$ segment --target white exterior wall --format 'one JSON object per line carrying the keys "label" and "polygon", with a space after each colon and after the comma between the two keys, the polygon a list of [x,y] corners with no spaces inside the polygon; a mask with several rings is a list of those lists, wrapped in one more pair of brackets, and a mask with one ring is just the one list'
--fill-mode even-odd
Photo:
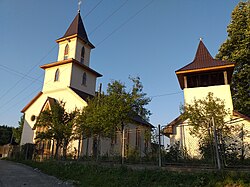
{"label": "white exterior wall", "polygon": [[[125,131],[129,129],[130,134],[129,137],[129,148],[130,150],[134,149],[133,150],[137,149],[141,157],[145,156],[145,141],[144,143],[145,135],[145,129],[152,130],[148,127],[147,127],[140,125],[133,124],[129,124],[125,126]],[[111,139],[102,137],[100,141],[100,148],[99,152],[101,156],[121,156],[122,148],[122,134],[121,130],[116,132],[117,139],[116,143],[112,144],[111,143]],[[89,140],[85,139],[83,140],[81,156],[86,156],[87,154],[87,141],[89,141],[88,150],[88,155],[91,156],[93,155],[93,139],[89,137]],[[140,129],[140,144],[137,148],[136,146],[136,128]],[[149,142],[148,147],[148,151],[152,150],[151,149],[151,145]],[[125,138],[125,144],[127,143],[126,136]]]}
{"label": "white exterior wall", "polygon": [[66,45],[68,44],[69,48],[69,50],[68,59],[72,58],[77,60],[77,61],[81,62],[81,53],[83,45],[85,49],[84,60],[84,65],[89,66],[90,60],[90,56],[91,48],[87,45],[82,42],[83,41],[78,38],[71,38],[73,39],[66,40],[59,42],[59,48],[58,57],[57,61],[61,61],[64,60],[64,53]]}
{"label": "white exterior wall", "polygon": [[77,39],[76,54],[74,58],[78,61],[81,62],[81,53],[83,45],[85,49],[84,60],[84,65],[88,66],[89,68],[90,60],[90,54],[91,48],[87,45],[82,42],[82,40],[78,39]]}
{"label": "white exterior wall", "polygon": [[[57,100],[65,102],[65,108],[67,112],[73,111],[76,108],[80,109],[88,105],[87,104],[87,103],[78,96],[69,88],[64,88],[66,89],[62,89],[53,91],[44,92],[25,112],[25,119],[23,131],[21,141],[21,145],[25,144],[26,143],[34,143],[35,141],[35,131],[33,130],[32,129],[35,123],[35,121],[31,121],[31,116],[34,115],[37,117],[40,113],[44,104],[46,101],[48,97],[54,98]],[[77,148],[78,147],[78,143],[76,141],[73,146]]]}
{"label": "white exterior wall", "polygon": [[[84,69],[74,64],[73,64],[71,77],[70,86],[77,89],[87,93],[91,95],[95,95],[96,77],[95,75],[88,71],[84,71]],[[87,82],[86,80],[86,85],[83,85],[82,82],[82,77],[84,72],[85,72],[87,76],[86,75]]]}
{"label": "white exterior wall", "polygon": [[[214,97],[220,98],[225,104],[225,109],[229,109],[232,113],[233,109],[233,105],[231,95],[230,86],[228,85],[219,85],[217,86],[200,87],[192,88],[184,88],[184,103],[185,105],[189,104],[193,104],[194,99],[198,100],[199,99],[205,99],[209,92],[212,92]],[[200,154],[199,153],[199,140],[198,138],[191,135],[190,134],[190,128],[192,127],[188,126],[187,120],[181,124],[174,126],[173,133],[170,137],[170,141],[171,145],[179,141],[181,148],[185,148],[189,156],[199,158]],[[229,121],[230,120],[230,116],[226,117],[225,121]]]}
{"label": "white exterior wall", "polygon": [[174,127],[173,132],[174,133],[170,135],[170,144],[173,145],[177,143],[179,143],[181,149],[187,151],[188,155],[193,158],[199,158],[199,140],[198,138],[191,135],[190,132],[190,125],[189,127],[186,120],[185,122],[178,125]]}
{"label": "white exterior wall", "polygon": [[76,50],[77,40],[76,38],[72,38],[68,40],[66,40],[59,42],[59,46],[58,57],[57,61],[61,61],[64,60],[64,54],[65,48],[68,43],[69,47],[68,59],[72,58],[75,59],[76,54]]}
{"label": "white exterior wall", "polygon": [[209,92],[211,92],[215,95],[213,96],[221,99],[221,100],[225,102],[225,109],[230,109],[231,112],[233,109],[233,105],[231,96],[230,85],[220,85],[216,86],[201,87],[191,88],[184,88],[184,104],[192,104],[195,97],[196,100],[201,99],[205,99]]}
{"label": "white exterior wall", "polygon": [[[70,86],[72,67],[72,63],[67,63],[69,64],[65,64],[58,66],[56,66],[48,68],[45,69],[45,73],[43,89],[42,91],[44,92],[53,91],[60,89],[64,89]],[[59,70],[59,79],[58,81],[54,81],[55,75],[55,73],[58,68]]]}

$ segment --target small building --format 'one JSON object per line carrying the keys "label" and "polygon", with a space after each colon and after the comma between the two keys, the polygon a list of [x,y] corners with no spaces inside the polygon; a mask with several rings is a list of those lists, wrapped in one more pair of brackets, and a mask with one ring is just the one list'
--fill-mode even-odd
{"label": "small building", "polygon": [[[241,114],[234,110],[230,88],[230,84],[232,76],[234,69],[235,63],[214,59],[210,54],[203,42],[200,40],[198,48],[194,60],[190,63],[180,69],[176,71],[176,73],[180,86],[184,93],[184,105],[191,104],[193,103],[194,99],[205,99],[209,92],[212,92],[214,96],[223,100],[225,104],[225,108],[230,110],[231,115],[226,117],[225,121],[229,123],[234,126],[238,126],[242,127],[242,131],[250,133],[250,118]],[[190,127],[187,122],[182,120],[181,116],[179,116],[169,123],[164,129],[164,134],[170,138],[170,145],[179,144],[181,149],[186,150],[189,156],[194,157],[199,157],[199,139],[195,137],[190,134]],[[246,136],[241,141],[246,144],[250,143],[250,138]],[[250,151],[249,146],[247,151]]]}
{"label": "small building", "polygon": [[[21,145],[28,143],[36,143],[36,133],[43,130],[38,128],[34,129],[34,125],[39,114],[46,109],[50,109],[54,102],[62,101],[65,102],[65,107],[68,112],[72,111],[76,108],[80,110],[88,105],[87,98],[91,98],[95,96],[96,90],[96,79],[102,75],[90,67],[90,58],[91,50],[95,48],[95,47],[89,40],[79,11],[64,35],[60,38],[56,40],[59,46],[58,56],[57,61],[47,64],[41,66],[45,71],[44,81],[42,91],[37,94],[21,111],[25,116],[22,136],[21,139]],[[150,140],[145,140],[145,132],[150,131],[153,126],[139,116],[133,119],[134,123],[126,125],[126,139],[127,149],[132,148],[137,149],[140,155],[145,155],[144,151],[150,147]],[[70,148],[68,153],[84,156],[85,155],[94,155],[96,151],[96,144],[93,138],[89,138],[82,141],[72,141],[69,146]],[[105,155],[120,154],[121,150],[121,139],[120,132],[117,132],[116,140],[104,139],[101,140],[101,145],[100,154]],[[42,144],[40,144],[39,153],[47,156],[51,153],[54,142],[50,141],[47,141]]]}

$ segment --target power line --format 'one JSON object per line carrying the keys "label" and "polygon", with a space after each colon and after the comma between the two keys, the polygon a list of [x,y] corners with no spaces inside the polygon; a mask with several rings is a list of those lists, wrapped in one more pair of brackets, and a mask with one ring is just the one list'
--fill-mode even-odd
{"label": "power line", "polygon": [[124,3],[120,5],[122,6],[120,6],[107,17],[102,21],[104,22],[102,22],[98,25],[91,31],[89,35],[91,35],[100,27],[105,23],[116,13],[129,1],[127,0],[123,2]]}
{"label": "power line", "polygon": [[28,72],[24,74],[22,78],[21,78],[11,87],[3,93],[0,97],[0,99],[2,99],[13,89],[26,77],[27,77],[30,72],[35,68],[36,68],[38,64],[39,64],[53,51],[57,45],[54,45],[49,51],[48,53],[41,58],[38,62],[39,63],[37,63],[33,66],[32,67]]}
{"label": "power line", "polygon": [[148,97],[152,98],[161,97],[167,96],[174,95],[182,93],[182,91],[178,91],[180,92],[167,93],[158,95],[150,96]]}
{"label": "power line", "polygon": [[6,66],[2,65],[0,65],[0,69],[1,69],[10,73],[12,73],[18,76],[22,76],[20,77],[26,76],[24,77],[29,79],[27,80],[32,80],[36,79],[36,78],[29,76],[23,73],[17,71]]}
{"label": "power line", "polygon": [[119,26],[116,28],[108,35],[102,40],[98,43],[95,45],[98,46],[110,37],[116,32],[120,29],[125,25],[139,14],[146,8],[156,0],[151,0],[151,1],[141,8],[141,9],[131,16],[124,22]]}
{"label": "power line", "polygon": [[100,0],[87,14],[83,17],[86,18],[99,6],[103,0]]}
{"label": "power line", "polygon": [[[130,21],[136,16],[140,13],[152,3],[153,3],[154,0],[152,0],[148,3],[138,11],[130,17],[128,19],[115,29],[106,37],[100,42],[96,45],[99,45],[104,42],[104,41],[110,37],[116,32]],[[28,77],[27,74],[31,72],[37,65],[38,64],[46,58],[55,48],[58,45],[55,45],[39,62],[39,63],[35,64],[20,80],[16,82],[16,84],[5,92],[0,98],[4,97],[7,93],[15,87],[26,77]],[[34,82],[38,80],[41,76],[40,76],[36,79],[30,84],[19,92],[13,97],[8,101],[3,104],[0,108],[7,104],[15,98],[21,93],[33,84]],[[128,0],[127,0],[116,10],[109,16],[103,21],[105,22],[112,16],[127,3]],[[102,0],[98,2],[95,7],[92,8],[90,12],[88,12],[85,16],[85,18],[91,14],[100,4],[103,0]],[[96,29],[101,25],[104,23],[100,23],[102,24],[98,25]]]}
{"label": "power line", "polygon": [[[41,76],[38,77],[38,78],[34,80],[34,81],[19,92],[9,100],[0,106],[0,109],[4,107],[3,106],[7,105],[8,104],[14,99],[18,96],[19,96],[19,94],[23,92],[30,87],[33,83],[37,81]],[[0,113],[0,115],[4,113],[15,106],[17,105],[15,104],[13,105],[7,109]],[[55,79],[53,79],[53,78],[49,80],[44,84],[49,84],[49,82],[50,82]],[[68,67],[66,68],[64,68],[61,72],[61,73],[68,69]],[[52,86],[56,88],[59,88],[53,84]],[[37,89],[36,90],[36,91],[40,89],[41,88]],[[28,97],[27,95],[25,98]],[[29,97],[31,95],[30,93]],[[33,91],[32,93],[34,93]]]}

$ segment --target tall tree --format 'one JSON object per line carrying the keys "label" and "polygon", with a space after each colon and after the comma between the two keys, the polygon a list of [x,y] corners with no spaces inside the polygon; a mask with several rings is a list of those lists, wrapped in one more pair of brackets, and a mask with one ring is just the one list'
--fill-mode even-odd
{"label": "tall tree", "polygon": [[224,43],[222,44],[216,57],[219,59],[236,62],[236,66],[233,75],[231,86],[234,108],[240,112],[250,117],[250,1],[248,0],[245,2],[240,2],[235,8],[232,13],[231,17],[231,21],[227,29],[228,37]]}
{"label": "tall tree", "polygon": [[18,127],[17,128],[13,128],[13,136],[15,140],[16,143],[20,144],[22,132],[24,123],[24,116],[23,114],[20,118],[20,120],[18,122]]}
{"label": "tall tree", "polygon": [[98,139],[101,137],[108,137],[112,138],[115,134],[116,130],[122,130],[123,126],[129,122],[132,121],[134,116],[139,115],[145,119],[149,119],[150,111],[144,107],[150,102],[150,100],[143,91],[143,87],[140,80],[137,76],[136,78],[131,78],[133,83],[132,90],[127,92],[125,84],[124,84],[119,81],[113,81],[108,84],[107,93],[105,94],[100,94],[92,99],[88,101],[88,106],[83,109],[82,114],[79,118],[81,121],[82,127],[85,131],[89,132]]}
{"label": "tall tree", "polygon": [[226,116],[230,117],[229,116],[230,113],[229,110],[225,109],[225,105],[223,101],[219,98],[213,97],[213,93],[209,92],[205,99],[201,99],[197,100],[195,98],[194,103],[185,105],[182,109],[182,116],[183,120],[187,120],[188,125],[191,126],[190,133],[192,135],[199,138],[199,148],[200,152],[204,159],[208,159],[215,158],[219,159],[218,152],[215,156],[216,150],[218,151],[218,147],[216,144],[219,142],[225,142],[226,139],[231,136],[232,130],[228,124],[224,121]]}
{"label": "tall tree", "polygon": [[9,127],[5,125],[1,125],[3,126],[0,126],[0,145],[3,145],[11,143],[12,131],[12,127]]}
{"label": "tall tree", "polygon": [[76,112],[74,111],[70,112],[72,113],[67,113],[64,107],[65,103],[61,101],[60,102],[56,102],[52,105],[50,111],[49,109],[41,112],[36,122],[34,127],[42,129],[42,130],[37,132],[36,139],[41,141],[43,140],[47,140],[51,141],[52,139],[55,140],[56,144],[55,158],[58,158],[59,151],[59,147],[62,146],[63,148],[63,155],[65,159],[66,155],[67,147],[71,139],[73,134],[74,116],[75,118]]}

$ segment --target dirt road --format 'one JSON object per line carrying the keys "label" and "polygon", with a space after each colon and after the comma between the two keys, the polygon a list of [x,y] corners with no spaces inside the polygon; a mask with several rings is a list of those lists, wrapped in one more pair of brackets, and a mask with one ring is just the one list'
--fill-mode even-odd
{"label": "dirt road", "polygon": [[0,160],[0,187],[23,187],[21,186],[30,187],[73,187],[73,185],[66,183],[68,182],[63,182],[52,176],[47,175],[42,173],[37,170],[35,170],[32,168],[18,163],[2,160]]}

